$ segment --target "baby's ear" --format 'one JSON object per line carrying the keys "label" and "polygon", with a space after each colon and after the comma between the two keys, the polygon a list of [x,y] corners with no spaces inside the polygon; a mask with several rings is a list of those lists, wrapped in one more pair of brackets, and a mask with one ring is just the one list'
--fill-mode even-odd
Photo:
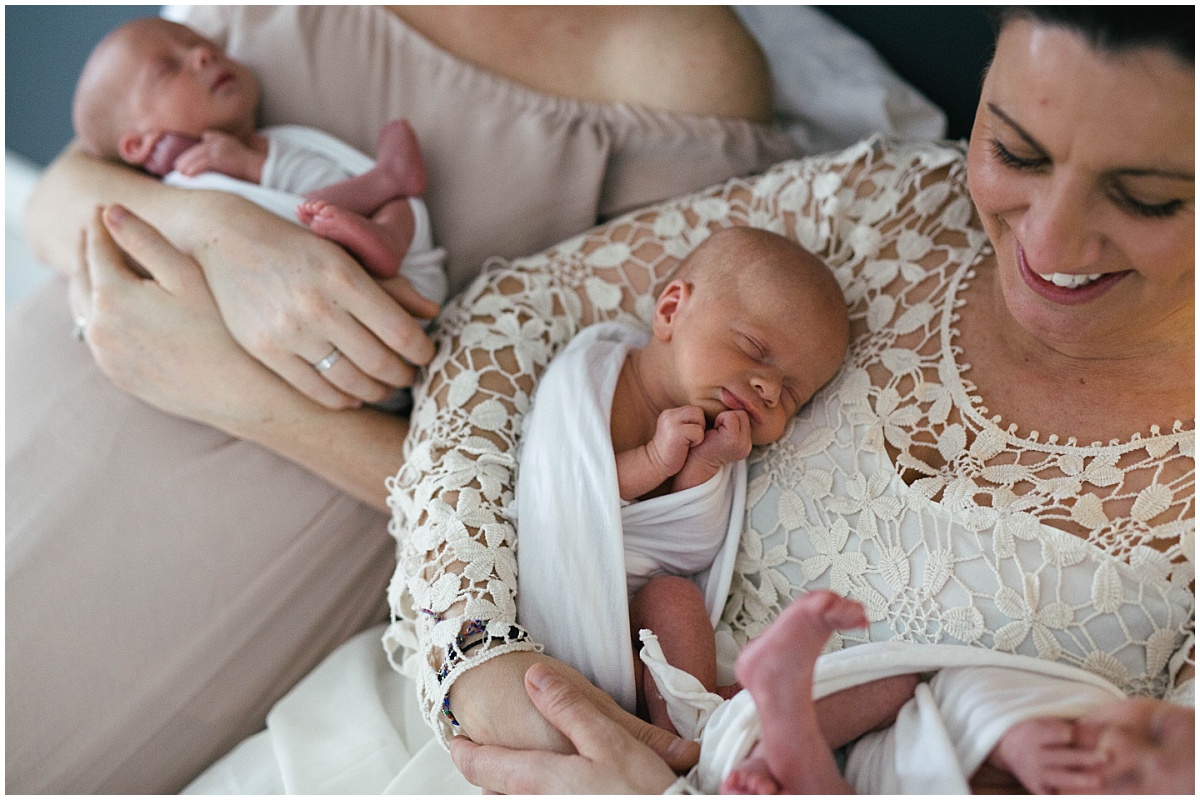
{"label": "baby's ear", "polygon": [[656,303],[653,324],[653,332],[656,337],[666,341],[671,339],[677,316],[690,299],[693,286],[680,278],[671,282],[660,294]]}
{"label": "baby's ear", "polygon": [[143,166],[153,151],[158,140],[162,135],[162,131],[148,131],[146,132],[135,132],[123,134],[118,141],[118,153],[121,159],[127,163],[137,166]]}

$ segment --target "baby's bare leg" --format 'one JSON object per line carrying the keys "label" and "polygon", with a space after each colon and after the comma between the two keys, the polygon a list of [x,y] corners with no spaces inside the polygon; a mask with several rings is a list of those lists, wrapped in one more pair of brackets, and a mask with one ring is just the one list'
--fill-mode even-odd
{"label": "baby's bare leg", "polygon": [[427,174],[416,137],[406,120],[396,120],[385,126],[379,134],[376,165],[365,173],[313,191],[304,196],[310,200],[324,200],[342,208],[369,217],[390,200],[423,194],[428,185]]}
{"label": "baby's bare leg", "polygon": [[307,200],[297,208],[297,217],[314,232],[346,248],[370,272],[377,277],[386,278],[395,276],[411,244],[415,229],[415,218],[407,200],[400,199],[387,203],[370,219],[323,200]]}
{"label": "baby's bare leg", "polygon": [[746,763],[746,772],[732,771],[721,788],[724,793],[764,792],[766,780],[772,778],[782,793],[853,793],[840,774],[824,736],[812,698],[814,665],[826,641],[836,629],[863,627],[868,623],[861,605],[824,589],[797,598],[764,633],[745,647],[736,664],[737,678],[753,695],[762,729],[761,739]]}
{"label": "baby's bare leg", "polygon": [[[635,595],[630,605],[631,626],[635,638],[640,628],[649,628],[656,636],[669,664],[693,674],[710,693],[716,691],[716,657],[713,631],[702,593],[696,584],[679,576],[660,576],[652,579]],[[650,675],[645,674],[639,687],[651,722],[671,732],[676,732],[667,712],[666,704]]]}
{"label": "baby's bare leg", "polygon": [[832,749],[842,747],[866,733],[887,727],[894,723],[900,709],[913,696],[919,679],[916,675],[908,674],[881,679],[849,688],[824,697],[815,702],[820,726],[827,745]]}

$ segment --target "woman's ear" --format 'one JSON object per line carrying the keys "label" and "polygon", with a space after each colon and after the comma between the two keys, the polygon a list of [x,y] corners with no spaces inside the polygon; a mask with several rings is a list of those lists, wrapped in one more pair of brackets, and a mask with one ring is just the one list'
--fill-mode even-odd
{"label": "woman's ear", "polygon": [[118,154],[123,161],[132,165],[141,166],[145,164],[162,134],[162,131],[143,131],[123,134],[118,141]]}
{"label": "woman's ear", "polygon": [[690,299],[693,288],[692,284],[680,278],[671,282],[660,295],[656,303],[652,328],[654,336],[664,341],[670,341],[679,312],[686,306]]}

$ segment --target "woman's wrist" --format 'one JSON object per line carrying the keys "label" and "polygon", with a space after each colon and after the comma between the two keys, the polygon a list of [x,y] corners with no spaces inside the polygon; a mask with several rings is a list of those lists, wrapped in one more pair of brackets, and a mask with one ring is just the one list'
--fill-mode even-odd
{"label": "woman's wrist", "polygon": [[544,750],[562,753],[574,752],[569,740],[547,723],[529,699],[524,687],[524,674],[534,663],[555,661],[547,655],[529,651],[517,651],[497,656],[460,672],[449,692],[449,705],[462,733],[479,744],[496,744],[522,750]]}

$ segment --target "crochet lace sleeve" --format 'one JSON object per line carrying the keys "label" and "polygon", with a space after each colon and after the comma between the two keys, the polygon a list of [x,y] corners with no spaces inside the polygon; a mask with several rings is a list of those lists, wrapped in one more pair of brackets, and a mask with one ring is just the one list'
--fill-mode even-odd
{"label": "crochet lace sleeve", "polygon": [[516,620],[516,535],[513,502],[518,437],[538,379],[552,357],[584,326],[609,319],[648,325],[655,298],[686,254],[719,227],[748,224],[792,236],[817,252],[833,238],[832,213],[853,196],[846,194],[847,176],[870,170],[879,158],[879,146],[866,143],[840,154],[782,164],[755,179],[737,179],[709,190],[622,217],[532,257],[490,263],[469,289],[445,308],[434,336],[438,352],[417,389],[403,468],[389,482],[393,534],[398,540],[398,566],[388,593],[393,620],[383,642],[395,666],[415,679],[427,718],[444,744],[453,722],[445,697],[461,672],[507,651],[540,649]]}

